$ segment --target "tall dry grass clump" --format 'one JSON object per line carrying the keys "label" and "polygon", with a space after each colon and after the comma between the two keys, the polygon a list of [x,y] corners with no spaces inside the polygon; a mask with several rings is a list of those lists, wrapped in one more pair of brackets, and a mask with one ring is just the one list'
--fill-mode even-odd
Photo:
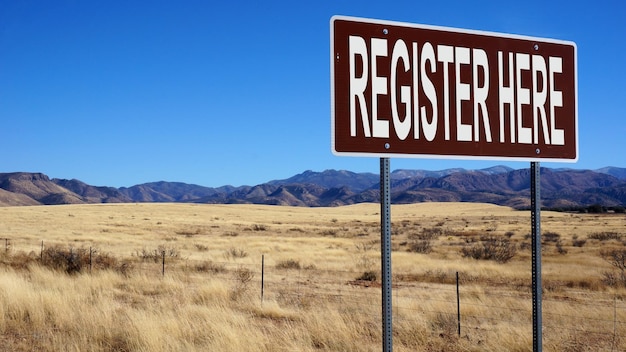
{"label": "tall dry grass clump", "polygon": [[[261,351],[263,344],[269,344],[269,338],[256,328],[247,311],[229,298],[229,289],[220,282],[209,282],[190,290],[186,283],[174,278],[156,279],[141,275],[128,278],[111,271],[100,271],[92,275],[83,274],[70,276],[44,268],[32,266],[27,275],[11,270],[0,271],[0,298],[2,302],[0,314],[0,325],[8,350],[19,351],[163,351],[186,350],[193,351],[222,350]],[[21,344],[26,339],[30,344]]]}

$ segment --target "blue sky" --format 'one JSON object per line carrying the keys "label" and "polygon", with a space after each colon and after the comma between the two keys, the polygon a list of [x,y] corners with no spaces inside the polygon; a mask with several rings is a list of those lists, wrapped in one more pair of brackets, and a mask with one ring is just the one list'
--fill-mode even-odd
{"label": "blue sky", "polygon": [[[621,1],[529,1],[521,2],[485,1],[318,1],[312,2],[248,1],[21,1],[0,0],[0,172],[42,172],[54,178],[75,178],[93,185],[120,187],[161,180],[191,183],[214,187],[225,185],[252,185],[283,178],[308,170],[345,169],[357,172],[378,172],[378,159],[332,156],[330,145],[330,45],[329,20],[335,14],[551,38],[574,41],[578,46],[579,159],[577,163],[542,163],[542,166],[594,169],[606,166],[626,167],[626,112],[623,95],[626,89],[626,44],[626,5]],[[502,164],[517,168],[528,168],[527,162],[472,161],[392,158],[392,169],[407,168],[436,170],[455,167],[477,169]]]}

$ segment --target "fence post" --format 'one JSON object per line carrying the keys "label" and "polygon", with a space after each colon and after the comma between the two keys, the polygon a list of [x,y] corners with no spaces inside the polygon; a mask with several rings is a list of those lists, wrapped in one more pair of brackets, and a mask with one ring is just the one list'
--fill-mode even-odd
{"label": "fence post", "polygon": [[92,271],[92,247],[90,247],[89,252],[89,272],[91,275]]}
{"label": "fence post", "polygon": [[461,334],[461,321],[460,304],[459,285],[459,274],[457,270],[456,275],[456,285],[457,305],[457,319],[458,335],[460,338]]}
{"label": "fence post", "polygon": [[615,296],[614,299],[614,306],[613,325],[613,331],[612,346],[611,351],[613,351],[614,346],[615,348],[616,339],[617,319],[617,296]]}
{"label": "fence post", "polygon": [[41,242],[40,260],[42,261],[43,259],[44,243],[43,239]]}
{"label": "fence post", "polygon": [[9,248],[9,239],[7,238],[5,238],[5,252],[8,252]]}
{"label": "fence post", "polygon": [[166,275],[165,274],[165,251],[162,251],[162,276]]}
{"label": "fence post", "polygon": [[262,262],[261,279],[261,303],[263,303],[264,297],[264,253],[262,256]]}

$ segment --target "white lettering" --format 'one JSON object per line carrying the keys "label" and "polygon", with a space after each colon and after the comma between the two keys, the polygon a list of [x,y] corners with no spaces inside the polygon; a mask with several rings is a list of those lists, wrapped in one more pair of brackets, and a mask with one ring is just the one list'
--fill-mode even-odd
{"label": "white lettering", "polygon": [[398,63],[401,59],[404,63],[404,72],[409,71],[409,57],[408,50],[404,41],[398,40],[395,44],[392,52],[391,71],[391,104],[393,124],[396,134],[400,140],[405,140],[410,132],[411,124],[411,99],[410,95],[411,91],[411,86],[400,86],[400,101],[406,106],[406,111],[403,122],[401,120],[398,112],[398,108],[396,88],[397,75],[396,75]]}
{"label": "white lettering", "polygon": [[414,134],[414,139],[419,139],[420,135],[419,125],[419,88],[418,90],[419,82],[419,75],[418,48],[417,43],[413,42],[412,45],[412,65],[413,69],[412,73],[413,83],[413,102]]}
{"label": "white lettering", "polygon": [[[539,126],[539,116],[541,119],[541,124],[543,132],[543,136],[545,144],[550,144],[549,131],[546,118],[545,106],[547,94],[546,84],[547,85],[547,73],[545,61],[543,57],[538,55],[533,55],[532,58],[533,93],[533,130],[534,144],[538,144]],[[541,82],[542,91],[539,91],[539,82]]]}
{"label": "white lettering", "polygon": [[[486,106],[486,101],[489,91],[489,68],[487,56],[484,50],[480,49],[472,49],[473,67],[472,73],[473,79],[473,83],[472,87],[474,98],[473,112],[474,116],[474,141],[480,141],[479,124],[479,115],[481,113],[487,142],[492,142],[491,132],[489,119]],[[481,88],[479,85],[479,67],[482,67],[482,71],[484,74],[484,84]]]}
{"label": "white lettering", "polygon": [[470,85],[465,83],[461,83],[461,64],[470,64],[470,52],[469,48],[459,47],[455,47],[455,73],[456,81],[455,79],[456,87],[456,117],[457,141],[472,141],[472,124],[463,124],[461,110],[462,100],[470,101]]}
{"label": "white lettering", "polygon": [[389,138],[389,120],[382,120],[378,119],[378,95],[387,95],[387,77],[377,76],[377,57],[382,57],[387,56],[387,39],[373,38],[371,40],[371,59],[372,79],[371,77],[372,85],[372,133],[373,137],[384,138]]}
{"label": "white lettering", "polygon": [[549,94],[550,98],[550,119],[551,129],[552,145],[565,145],[564,136],[564,129],[556,129],[556,124],[555,107],[563,107],[562,92],[555,90],[554,77],[555,73],[562,73],[562,58],[558,57],[549,57],[550,83],[550,90]]}
{"label": "white lettering", "polygon": [[442,45],[437,46],[438,55],[437,57],[438,61],[443,63],[443,81],[444,87],[443,91],[444,97],[444,126],[445,140],[450,140],[450,124],[449,120],[450,118],[449,107],[450,97],[449,90],[449,74],[448,65],[454,62],[454,51],[452,46]]}
{"label": "white lettering", "polygon": [[516,143],[515,132],[514,94],[514,70],[513,53],[509,53],[508,58],[508,78],[509,86],[504,86],[503,75],[504,70],[503,65],[502,51],[498,51],[498,58],[499,88],[499,115],[500,137],[500,142],[505,143],[505,135],[504,131],[505,121],[505,111],[504,106],[508,105],[509,107],[510,143]]}
{"label": "white lettering", "polygon": [[532,143],[532,128],[528,127],[523,127],[522,105],[530,105],[530,90],[527,88],[522,88],[522,70],[530,70],[530,59],[528,54],[520,53],[516,53],[516,83],[517,105],[517,117],[518,141],[519,143],[530,144]]}
{"label": "white lettering", "polygon": [[435,72],[436,68],[434,49],[428,41],[422,48],[421,65],[422,84],[425,95],[431,103],[433,111],[432,121],[429,124],[426,112],[426,109],[423,105],[420,109],[421,114],[420,114],[425,138],[429,141],[434,140],[437,131],[438,113],[436,92],[433,83],[426,74],[426,62],[430,62],[430,72]]}
{"label": "white lettering", "polygon": [[[350,82],[350,128],[351,136],[354,137],[357,135],[356,118],[356,109],[355,102],[358,100],[365,137],[370,137],[370,128],[364,93],[368,82],[368,60],[366,43],[363,38],[356,36],[349,36],[349,60]],[[356,77],[356,55],[360,56],[363,64],[363,72],[361,77]]]}
{"label": "white lettering", "polygon": [[[379,38],[365,39],[359,36],[349,36],[349,80],[350,136],[356,137],[393,139],[403,141],[407,139],[433,141],[437,138],[441,142],[453,139],[457,142],[480,142],[483,134],[485,143],[491,143],[495,139],[501,143],[547,145],[565,145],[565,130],[557,128],[557,112],[564,106],[562,88],[555,85],[563,70],[563,58],[542,56],[537,53],[510,52],[497,51],[498,76],[497,91],[490,94],[492,83],[490,76],[497,74],[490,69],[490,56],[485,49],[440,44],[409,42],[402,39],[396,39],[391,48],[387,39]],[[499,123],[499,138],[492,135],[491,122]],[[443,108],[442,123],[439,123],[439,108]],[[494,121],[490,120],[489,112],[494,116]],[[496,108],[499,120],[495,120]],[[532,122],[529,113],[532,108]],[[452,108],[456,116],[451,116]]]}

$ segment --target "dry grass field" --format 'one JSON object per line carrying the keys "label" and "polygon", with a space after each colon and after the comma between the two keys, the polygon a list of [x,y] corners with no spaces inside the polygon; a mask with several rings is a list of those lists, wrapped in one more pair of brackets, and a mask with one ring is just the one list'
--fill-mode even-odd
{"label": "dry grass field", "polygon": [[[380,233],[380,205],[363,204],[333,208],[308,208],[250,205],[151,204],[145,203],[19,207],[0,207],[0,348],[4,351],[376,351],[381,350]],[[532,351],[530,213],[488,204],[458,203],[426,203],[392,206],[394,351]],[[622,214],[581,214],[542,212],[543,254],[543,345],[545,351],[626,351],[626,215]],[[456,281],[459,276],[460,336],[458,331]]]}

